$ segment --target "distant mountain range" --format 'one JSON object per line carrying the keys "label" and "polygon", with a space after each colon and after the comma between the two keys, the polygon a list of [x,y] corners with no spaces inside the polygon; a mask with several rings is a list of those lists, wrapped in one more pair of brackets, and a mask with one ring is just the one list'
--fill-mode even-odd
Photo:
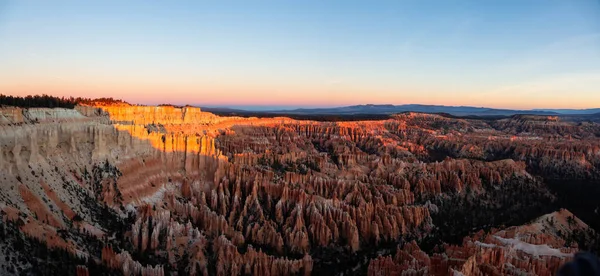
{"label": "distant mountain range", "polygon": [[584,115],[595,114],[600,113],[600,108],[594,108],[592,109],[532,109],[535,111],[540,111],[555,112],[560,114],[571,115]]}
{"label": "distant mountain range", "polygon": [[[259,113],[272,114],[318,115],[358,115],[365,114],[380,115],[407,112],[440,113],[445,113],[457,116],[509,116],[517,114],[546,115],[586,115],[600,113],[600,108],[590,109],[542,109],[522,110],[498,109],[481,107],[459,106],[427,105],[415,104],[397,105],[385,104],[381,105],[369,104],[357,105],[341,107],[323,108],[302,108],[290,110],[278,110],[262,111]],[[241,114],[248,113],[258,113],[255,111],[251,111],[239,109],[225,108],[206,107],[202,109],[210,112],[227,113],[237,113]]]}

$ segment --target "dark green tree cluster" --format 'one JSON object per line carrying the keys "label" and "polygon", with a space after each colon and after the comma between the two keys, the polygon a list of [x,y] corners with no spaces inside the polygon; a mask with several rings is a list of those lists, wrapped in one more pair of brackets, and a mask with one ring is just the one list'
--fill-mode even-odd
{"label": "dark green tree cluster", "polygon": [[26,108],[36,107],[57,108],[66,108],[73,109],[78,104],[87,104],[98,103],[102,104],[125,103],[124,101],[118,99],[108,98],[98,98],[96,99],[76,97],[57,97],[44,94],[42,95],[30,95],[23,97],[6,95],[0,94],[0,105],[5,105]]}
{"label": "dark green tree cluster", "polygon": [[21,107],[44,107],[53,108],[57,107],[66,108],[74,108],[77,103],[75,98],[56,97],[47,95],[38,95],[32,96],[30,95],[23,97],[4,95],[0,95],[0,105],[5,105]]}
{"label": "dark green tree cluster", "polygon": [[494,187],[488,184],[484,184],[485,192],[479,195],[474,194],[468,190],[463,193],[448,197],[427,198],[438,207],[438,212],[432,213],[432,217],[435,228],[425,239],[421,240],[420,245],[423,250],[432,253],[435,247],[443,243],[460,244],[463,238],[482,229],[486,231],[494,227],[505,227],[525,224],[538,217],[558,209],[551,195],[541,182],[535,179],[519,176],[515,176]]}

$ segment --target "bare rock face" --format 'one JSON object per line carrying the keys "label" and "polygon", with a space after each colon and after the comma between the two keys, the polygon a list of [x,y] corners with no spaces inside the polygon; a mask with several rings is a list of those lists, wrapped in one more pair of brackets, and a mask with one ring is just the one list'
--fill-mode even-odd
{"label": "bare rock face", "polygon": [[[524,226],[497,229],[465,238],[461,246],[437,245],[444,250],[432,255],[425,254],[414,241],[429,237],[441,226],[433,219],[436,214],[453,207],[436,202],[464,196],[468,205],[479,200],[485,209],[509,202],[508,198],[490,199],[489,195],[507,186],[522,187],[531,182],[543,187],[531,173],[566,174],[592,180],[597,176],[600,160],[600,142],[593,136],[596,126],[579,126],[549,118],[542,120],[527,117],[495,122],[447,118],[439,115],[408,113],[378,121],[322,122],[274,118],[220,117],[193,107],[120,105],[78,106],[74,109],[40,109],[0,108],[0,180],[0,199],[3,221],[15,227],[25,238],[40,242],[53,250],[64,250],[74,261],[69,274],[86,275],[98,269],[129,275],[201,274],[206,275],[301,275],[332,273],[367,273],[371,275],[447,275],[454,272],[466,275],[502,274],[532,271],[539,275],[550,275],[578,249],[564,238],[576,229],[583,231],[588,227],[565,210],[547,216],[553,224],[543,219]],[[399,244],[395,254],[383,257]]]}
{"label": "bare rock face", "polygon": [[119,122],[130,122],[135,125],[142,125],[159,124],[163,125],[170,124],[198,124],[219,118],[211,113],[203,112],[199,109],[201,108],[189,107],[179,108],[171,106],[136,106],[121,105],[117,106],[105,106],[99,107],[107,113],[112,121]]}

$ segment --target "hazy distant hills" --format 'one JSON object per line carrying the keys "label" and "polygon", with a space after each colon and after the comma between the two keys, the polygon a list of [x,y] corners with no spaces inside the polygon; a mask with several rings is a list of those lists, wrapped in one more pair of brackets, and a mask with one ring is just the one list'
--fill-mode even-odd
{"label": "hazy distant hills", "polygon": [[[311,115],[359,115],[363,114],[382,115],[406,112],[441,113],[445,113],[457,116],[509,116],[517,114],[548,115],[588,115],[600,113],[600,108],[592,109],[543,109],[521,110],[499,109],[481,107],[459,106],[427,105],[416,104],[398,105],[385,104],[383,105],[367,104],[365,105],[357,105],[341,107],[323,108],[302,108],[290,110],[270,110],[260,111],[259,113],[282,114]],[[204,110],[211,112],[227,112],[244,114],[245,113],[258,113],[255,111],[251,111],[239,109],[223,108],[204,108]]]}
{"label": "hazy distant hills", "polygon": [[595,108],[591,109],[532,109],[535,111],[551,112],[555,112],[561,114],[577,115],[596,114],[600,113],[600,108]]}

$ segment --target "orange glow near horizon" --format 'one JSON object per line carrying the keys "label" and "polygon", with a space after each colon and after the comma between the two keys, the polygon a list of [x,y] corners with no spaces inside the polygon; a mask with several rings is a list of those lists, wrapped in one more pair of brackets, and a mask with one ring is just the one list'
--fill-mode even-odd
{"label": "orange glow near horizon", "polygon": [[57,79],[44,81],[0,83],[0,93],[21,96],[43,94],[58,96],[78,96],[94,98],[101,97],[110,97],[122,99],[132,103],[153,105],[163,103],[220,106],[310,106],[316,107],[357,105],[362,104],[416,104],[458,106],[467,106],[514,109],[553,108],[570,108],[574,109],[597,108],[600,104],[600,97],[596,95],[593,99],[571,100],[555,97],[540,99],[535,95],[521,95],[518,103],[509,98],[500,98],[483,94],[479,97],[472,94],[448,91],[434,92],[419,88],[411,88],[394,90],[387,88],[372,89],[340,85],[334,87],[323,85],[310,85],[287,87],[283,85],[263,85],[253,84],[236,86],[232,84],[204,83],[170,83],[166,81],[156,81],[145,84],[138,82],[116,81],[100,82],[96,84],[91,81],[66,81]]}
{"label": "orange glow near horizon", "polygon": [[[53,72],[49,70],[34,73],[16,72],[7,72],[10,78],[0,79],[0,93],[21,96],[40,94],[94,98],[107,97],[122,99],[131,103],[153,105],[164,103],[182,105],[186,104],[202,106],[251,106],[330,107],[367,104],[413,104],[484,107],[506,109],[563,108],[575,109],[596,108],[600,107],[600,93],[595,93],[589,88],[600,84],[600,74],[586,74],[538,80],[510,86],[504,85],[488,85],[466,84],[446,79],[438,79],[439,83],[423,84],[422,80],[407,79],[407,81],[360,79],[325,81],[314,78],[287,76],[279,78],[259,74],[249,75],[233,74],[230,78],[208,74],[203,77],[187,75],[164,74],[156,69],[144,72],[136,72],[104,74],[93,69],[72,73],[68,70],[57,70]],[[585,86],[577,86],[585,82]]]}

